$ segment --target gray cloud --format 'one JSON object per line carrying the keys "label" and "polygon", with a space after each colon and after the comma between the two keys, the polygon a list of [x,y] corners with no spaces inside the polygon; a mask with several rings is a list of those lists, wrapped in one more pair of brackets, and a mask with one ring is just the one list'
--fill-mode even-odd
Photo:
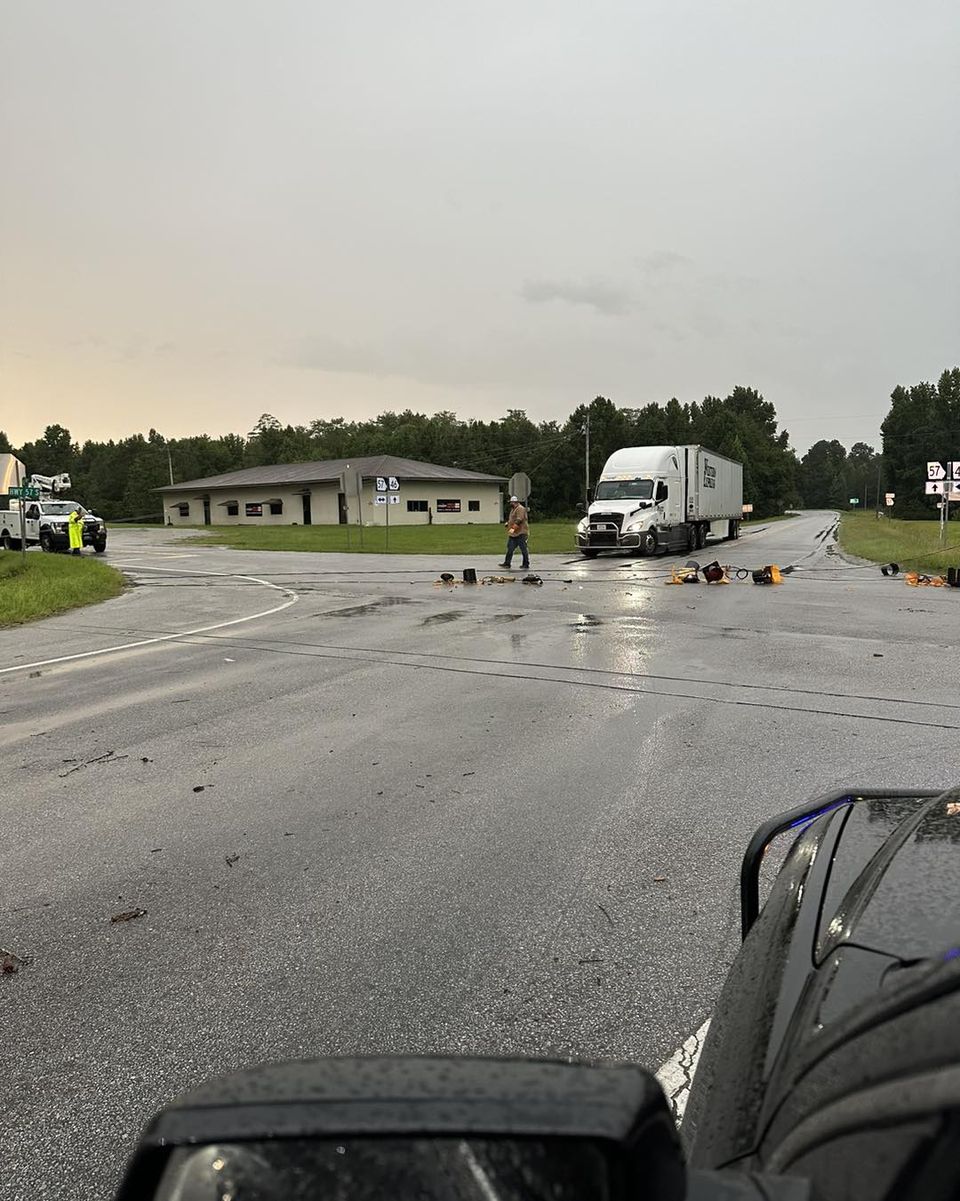
{"label": "gray cloud", "polygon": [[631,299],[627,290],[615,284],[599,280],[576,282],[566,282],[544,279],[532,279],[524,282],[519,294],[530,303],[546,303],[555,300],[574,305],[585,306],[604,316],[622,316],[631,309]]}
{"label": "gray cloud", "polygon": [[674,251],[665,250],[655,252],[636,258],[635,263],[638,269],[647,274],[654,275],[666,273],[685,266],[691,265],[691,260],[687,257]]}
{"label": "gray cloud", "polygon": [[550,6],[425,0],[413,9],[383,0],[336,6],[301,0],[168,0],[162,5],[7,3],[0,49],[4,189],[0,244],[3,390],[19,400],[2,421],[14,441],[35,437],[43,423],[69,424],[77,437],[110,437],[154,426],[172,434],[249,428],[267,405],[285,422],[410,407],[488,417],[523,406],[536,418],[557,418],[599,391],[624,404],[723,392],[738,381],[754,384],[806,435],[874,441],[893,385],[933,377],[957,360],[960,248],[952,234],[960,201],[954,77],[960,6],[936,0],[814,0],[806,7],[665,0],[555,0]]}

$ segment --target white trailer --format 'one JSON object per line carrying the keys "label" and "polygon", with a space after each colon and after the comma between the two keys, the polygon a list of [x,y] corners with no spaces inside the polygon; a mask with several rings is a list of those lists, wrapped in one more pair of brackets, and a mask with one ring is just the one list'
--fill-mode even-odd
{"label": "white trailer", "polygon": [[704,546],[708,536],[737,539],[743,510],[742,464],[697,445],[635,447],[618,450],[607,460],[597,484],[594,500],[577,529],[578,550],[589,558],[605,550],[630,550],[649,555],[672,550],[693,551]]}

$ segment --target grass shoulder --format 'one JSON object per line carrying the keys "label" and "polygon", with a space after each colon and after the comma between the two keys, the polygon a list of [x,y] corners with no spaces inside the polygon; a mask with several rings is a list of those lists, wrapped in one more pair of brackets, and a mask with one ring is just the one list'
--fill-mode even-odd
{"label": "grass shoulder", "polygon": [[79,557],[30,551],[25,557],[17,552],[0,552],[0,628],[47,617],[79,607],[113,598],[123,592],[124,580],[120,571],[86,556]]}
{"label": "grass shoulder", "polygon": [[895,561],[904,567],[931,573],[944,574],[948,567],[960,565],[960,523],[948,524],[942,549],[939,538],[939,524],[938,520],[916,521],[897,520],[885,517],[878,518],[872,513],[846,513],[841,516],[839,538],[841,547],[850,554],[879,563]]}
{"label": "grass shoulder", "polygon": [[[336,525],[286,526],[253,526],[245,525],[206,527],[196,531],[195,540],[245,550],[413,554],[482,554],[503,555],[507,535],[501,524],[452,525],[391,526],[388,538],[386,528]],[[574,551],[576,523],[571,521],[531,522],[529,541],[531,554],[570,553]]]}

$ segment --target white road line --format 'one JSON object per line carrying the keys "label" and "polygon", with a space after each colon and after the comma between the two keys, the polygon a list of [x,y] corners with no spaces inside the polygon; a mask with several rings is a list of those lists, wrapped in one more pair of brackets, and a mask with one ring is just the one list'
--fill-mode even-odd
{"label": "white road line", "polygon": [[[287,588],[259,578],[240,574],[203,571],[191,574],[246,580],[280,592],[288,598],[285,602],[270,609],[243,617],[202,627],[181,631],[137,641],[48,659],[4,668],[0,668],[0,675],[96,657],[130,650],[231,627],[269,616],[287,609],[299,600],[299,595]],[[183,573],[175,568],[149,567],[136,564],[115,564],[132,570],[165,572],[178,575]]]}
{"label": "white road line", "polygon": [[672,1107],[676,1121],[679,1123],[682,1119],[691,1086],[703,1043],[710,1025],[708,1018],[697,1031],[686,1040],[678,1049],[657,1071],[656,1075]]}

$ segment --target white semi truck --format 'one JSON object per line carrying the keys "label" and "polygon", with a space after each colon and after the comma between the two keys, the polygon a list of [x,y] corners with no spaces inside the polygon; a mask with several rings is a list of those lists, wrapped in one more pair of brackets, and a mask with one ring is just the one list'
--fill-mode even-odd
{"label": "white semi truck", "polygon": [[577,544],[581,554],[591,558],[606,550],[628,550],[647,555],[670,551],[693,551],[704,546],[708,535],[724,539],[738,537],[743,510],[742,465],[699,445],[626,447],[609,456],[597,484],[594,499],[577,528]]}

